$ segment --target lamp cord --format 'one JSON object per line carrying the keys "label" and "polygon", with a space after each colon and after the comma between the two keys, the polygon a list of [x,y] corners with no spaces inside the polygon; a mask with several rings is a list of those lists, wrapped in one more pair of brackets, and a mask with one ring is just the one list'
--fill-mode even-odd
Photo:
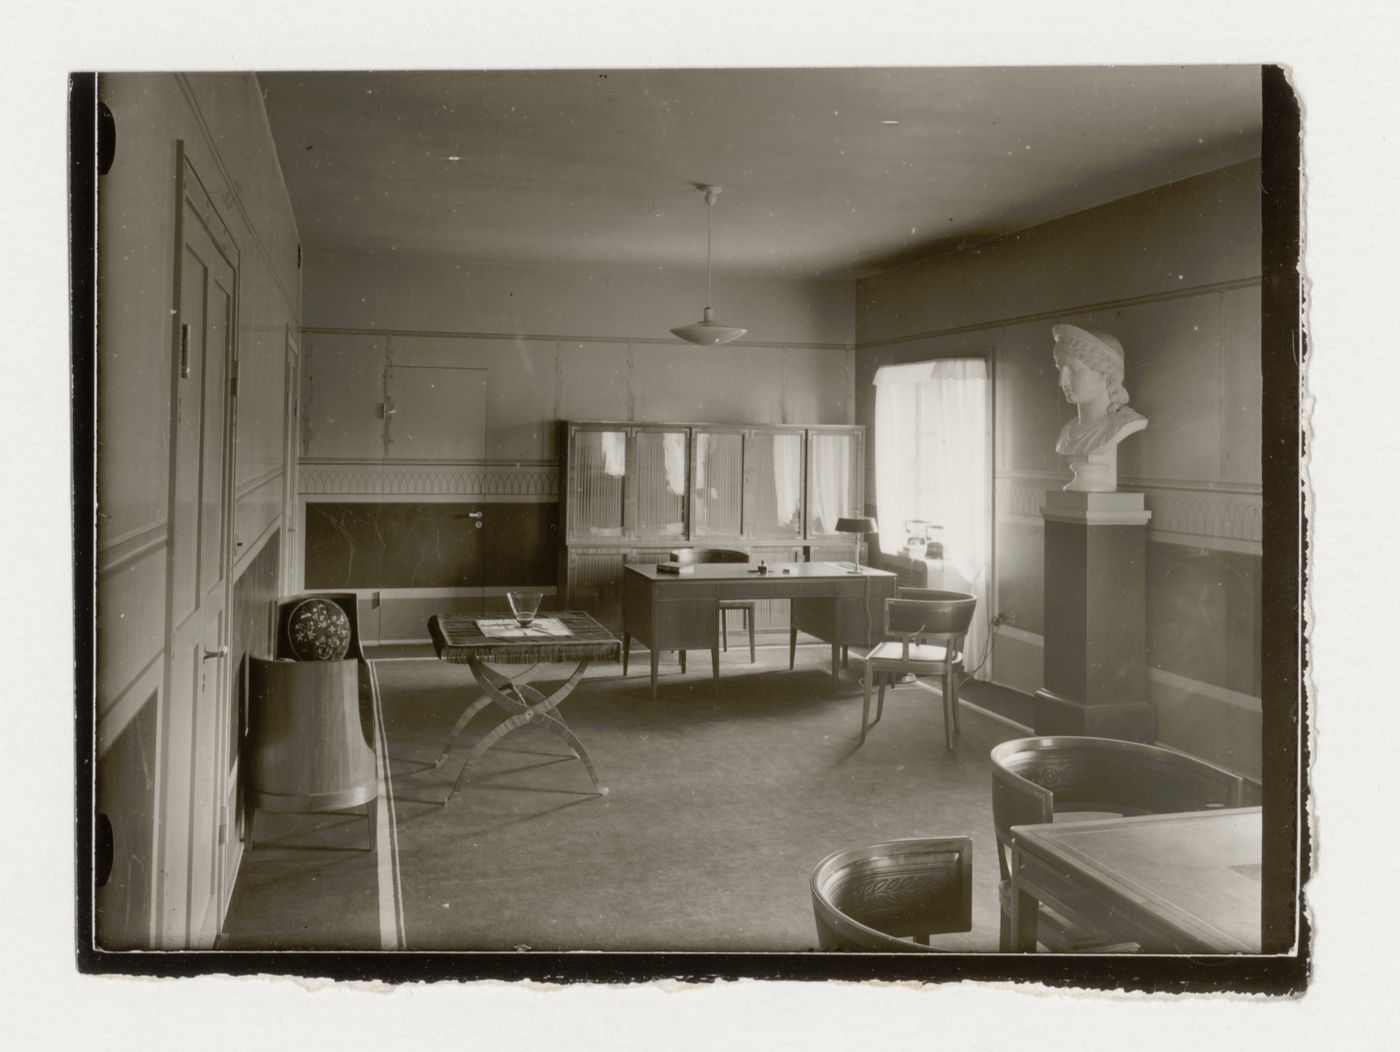
{"label": "lamp cord", "polygon": [[706,194],[707,204],[707,277],[706,310],[711,309],[711,265],[712,243],[712,218],[713,200],[712,195]]}
{"label": "lamp cord", "polygon": [[959,685],[964,685],[972,680],[977,672],[984,666],[991,653],[996,633],[1000,626],[993,623],[994,618],[989,618],[987,636],[982,655],[977,665],[970,670],[965,670],[964,676]]}

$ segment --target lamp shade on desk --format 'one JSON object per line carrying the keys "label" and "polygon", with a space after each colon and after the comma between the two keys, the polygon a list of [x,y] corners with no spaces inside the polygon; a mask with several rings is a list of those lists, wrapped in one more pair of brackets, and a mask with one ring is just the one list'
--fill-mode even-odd
{"label": "lamp shade on desk", "polygon": [[878,531],[878,525],[875,519],[871,517],[842,517],[837,520],[835,527],[836,532],[854,534],[855,551],[852,564],[852,572],[859,572],[859,557],[861,541],[864,535]]}

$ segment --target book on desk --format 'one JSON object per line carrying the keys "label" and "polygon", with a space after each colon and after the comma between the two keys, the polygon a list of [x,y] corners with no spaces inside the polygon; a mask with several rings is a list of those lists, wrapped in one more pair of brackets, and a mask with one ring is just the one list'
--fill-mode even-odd
{"label": "book on desk", "polygon": [[661,562],[656,564],[656,570],[661,573],[677,575],[690,574],[694,574],[694,564],[683,564],[673,561]]}

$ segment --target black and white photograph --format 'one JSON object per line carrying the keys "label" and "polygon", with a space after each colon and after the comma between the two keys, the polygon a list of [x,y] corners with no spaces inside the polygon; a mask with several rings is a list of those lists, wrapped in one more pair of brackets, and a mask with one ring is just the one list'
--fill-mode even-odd
{"label": "black and white photograph", "polygon": [[1266,122],[1297,108],[1277,67],[1182,67],[548,70],[101,74],[97,75],[97,727],[93,945],[106,949],[908,953],[1297,954],[1296,841],[1282,866],[1265,862],[1264,827],[1298,836],[1296,783],[1267,798],[1266,719],[1298,719],[1297,697],[1265,699],[1264,528],[1298,509],[1264,502],[1263,429],[1283,410],[1265,399],[1264,365],[1295,362],[1264,325]]}
{"label": "black and white photograph", "polygon": [[736,989],[947,996],[1038,990],[1057,1007],[1104,997],[1298,1004],[1327,973],[1313,957],[1329,921],[1310,896],[1320,859],[1313,762],[1328,746],[1313,687],[1315,529],[1314,424],[1308,87],[1283,53],[1246,48],[1189,60],[1051,50],[995,62],[975,52],[855,49],[851,59],[720,58],[700,10],[672,25],[706,44],[642,60],[602,47],[433,62],[385,48],[376,60],[157,51],[160,60],[71,61],[63,72],[72,548],[72,939],[66,957],[80,984],[322,983],[337,998],[368,984],[397,998],[528,990]]}

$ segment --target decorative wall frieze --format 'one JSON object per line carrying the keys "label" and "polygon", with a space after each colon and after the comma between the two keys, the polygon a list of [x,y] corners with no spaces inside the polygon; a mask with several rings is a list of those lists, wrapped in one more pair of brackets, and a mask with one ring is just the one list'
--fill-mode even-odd
{"label": "decorative wall frieze", "polygon": [[303,461],[299,467],[298,490],[302,496],[453,496],[558,498],[558,467],[554,462],[430,464],[390,464],[371,462],[347,463],[319,463]]}
{"label": "decorative wall frieze", "polygon": [[[1178,480],[1125,480],[1124,488],[1143,492],[1152,515],[1148,536],[1155,541],[1259,554],[1262,540],[1262,496],[1257,487],[1244,485],[1227,487],[1221,484]],[[1058,490],[1069,476],[1027,472],[996,477],[995,497],[998,520],[1039,523],[1047,490]]]}
{"label": "decorative wall frieze", "polygon": [[1153,512],[1152,533],[1176,535],[1185,538],[1207,538],[1259,544],[1262,540],[1262,494],[1192,490],[1145,488],[1148,504]]}
{"label": "decorative wall frieze", "polygon": [[1059,490],[1070,476],[1033,475],[1028,474],[1013,476],[998,476],[995,480],[995,505],[998,518],[1008,518],[1041,521],[1041,509],[1045,502],[1045,493],[1050,490]]}

